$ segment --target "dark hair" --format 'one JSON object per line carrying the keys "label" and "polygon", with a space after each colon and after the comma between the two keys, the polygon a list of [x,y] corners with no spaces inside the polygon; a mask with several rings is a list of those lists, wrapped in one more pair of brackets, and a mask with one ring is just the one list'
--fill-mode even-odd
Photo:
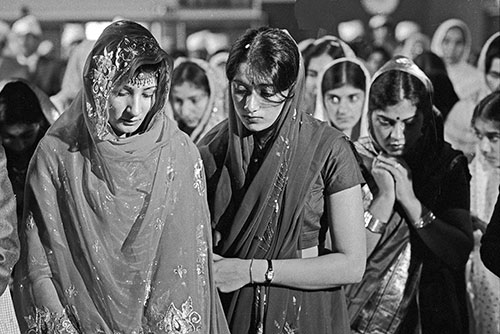
{"label": "dark hair", "polygon": [[486,73],[489,71],[494,58],[500,58],[500,36],[497,36],[490,44],[486,53],[485,60],[485,66],[484,68]]}
{"label": "dark hair", "polygon": [[340,41],[330,40],[326,40],[316,44],[314,44],[304,52],[304,60],[306,71],[312,58],[318,57],[324,54],[328,55],[334,60],[346,56],[343,48]]}
{"label": "dark hair", "polygon": [[471,122],[473,126],[476,120],[476,119],[480,118],[484,120],[497,122],[500,123],[500,91],[495,91],[490,94],[480,101],[478,105],[475,108],[473,114]]}
{"label": "dark hair", "polygon": [[204,70],[200,66],[195,63],[191,61],[187,61],[182,63],[175,68],[173,72],[172,81],[172,87],[174,86],[181,85],[186,82],[190,83],[197,88],[201,89],[210,94],[210,88],[207,76]]}
{"label": "dark hair", "polygon": [[364,72],[361,67],[357,64],[353,62],[348,61],[344,61],[336,64],[328,68],[324,74],[321,84],[321,90],[323,94],[327,91],[333,89],[339,88],[345,85],[350,85],[361,90],[366,91],[366,76]]}
{"label": "dark hair", "polygon": [[441,57],[430,51],[424,51],[414,59],[414,63],[427,75],[437,71],[442,71],[447,73],[446,66],[444,62]]}
{"label": "dark hair", "polygon": [[300,62],[300,54],[296,44],[289,34],[277,28],[262,27],[257,29],[249,29],[239,38],[236,41],[231,48],[226,66],[226,74],[229,81],[233,80],[237,73],[241,64],[247,62],[249,71],[247,73],[252,83],[267,83],[271,84],[275,94],[280,93],[291,88],[295,85],[299,70]]}
{"label": "dark hair", "polygon": [[6,83],[0,94],[0,125],[27,124],[40,123],[38,122],[46,121],[38,98],[31,88],[26,84],[19,81]]}

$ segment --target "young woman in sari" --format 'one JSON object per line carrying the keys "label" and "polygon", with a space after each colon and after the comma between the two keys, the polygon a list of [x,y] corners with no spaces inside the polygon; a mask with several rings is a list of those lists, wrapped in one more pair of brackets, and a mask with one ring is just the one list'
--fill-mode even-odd
{"label": "young woman in sari", "polygon": [[366,271],[362,281],[348,288],[349,308],[352,330],[357,333],[465,333],[468,329],[465,295],[465,264],[472,246],[472,233],[469,209],[469,174],[465,157],[459,152],[452,149],[443,139],[440,115],[432,106],[432,86],[429,79],[411,60],[401,56],[394,58],[376,73],[369,88],[368,103],[369,137],[360,139],[356,144],[367,184],[364,188],[365,216],[368,258]]}
{"label": "young woman in sari", "polygon": [[8,176],[6,155],[3,147],[0,142],[0,333],[7,334],[19,334],[19,328],[13,306],[11,297],[9,284],[11,277],[12,270],[19,257],[19,240],[17,234],[16,203],[12,187],[9,180]]}
{"label": "young woman in sari", "polygon": [[306,75],[305,83],[304,108],[303,108],[306,113],[313,115],[315,109],[317,86],[317,79],[319,74],[323,69],[326,64],[338,58],[346,57],[351,58],[356,58],[354,51],[349,46],[349,45],[337,37],[327,35],[318,39],[303,52]]}
{"label": "young woman in sari", "polygon": [[475,334],[484,334],[500,332],[500,278],[486,268],[480,258],[480,241],[493,212],[500,185],[500,91],[495,91],[482,100],[475,109],[472,119],[472,126],[478,139],[475,156],[469,166],[472,177],[471,182],[471,214],[473,215],[475,244],[474,250],[471,254],[467,274],[469,295],[473,310]]}
{"label": "young woman in sari", "polygon": [[321,120],[326,121],[332,126],[341,131],[353,141],[356,141],[359,137],[367,135],[367,128],[365,110],[365,99],[370,80],[370,76],[368,71],[362,63],[356,59],[340,58],[326,65],[324,69],[319,76],[317,85],[320,89],[317,95],[316,108],[314,117]]}
{"label": "young woman in sari", "polygon": [[[302,111],[304,76],[298,47],[288,33],[274,28],[250,29],[235,42],[230,52],[226,71],[230,84],[230,100],[229,118],[207,134],[198,145],[206,168],[209,205],[217,238],[216,253],[220,254],[214,265],[216,283],[223,294],[222,299],[232,333],[349,333],[348,317],[342,285],[356,282],[363,275],[365,252],[360,184],[362,180],[353,151],[346,136],[326,123],[318,121]],[[327,254],[318,250],[325,238],[326,230],[330,231],[335,248]]]}
{"label": "young woman in sari", "polygon": [[467,62],[471,51],[472,39],[470,31],[468,27],[463,21],[456,19],[449,19],[442,23],[436,30],[432,38],[431,45],[431,51],[441,57],[445,63],[447,68],[447,72],[453,84],[459,99],[463,99],[475,93],[482,87],[483,81],[480,71],[475,67]]}
{"label": "young woman in sari", "polygon": [[472,130],[471,123],[472,115],[475,108],[484,97],[497,90],[500,90],[500,32],[497,32],[488,39],[483,46],[478,61],[478,69],[482,75],[482,82],[481,89],[477,90],[467,98],[457,102],[451,110],[446,120],[444,130],[445,140],[451,144],[454,148],[462,151],[472,160],[476,151],[477,138]]}
{"label": "young woman in sari", "polygon": [[70,107],[53,125],[40,142],[30,164],[27,178],[24,215],[19,227],[21,243],[21,257],[15,279],[16,309],[24,328],[32,333],[183,333],[228,333],[212,277],[211,229],[206,198],[203,165],[195,146],[167,116],[164,108],[168,93],[173,63],[148,30],[133,21],[117,21],[107,27],[97,41],[86,63],[84,73],[84,87]]}
{"label": "young woman in sari", "polygon": [[24,196],[24,189],[27,171],[29,162],[40,140],[44,135],[48,128],[59,116],[57,110],[44,92],[22,79],[15,79],[5,82],[4,86],[0,90],[0,137],[3,142],[7,159],[7,167],[10,179],[16,196],[18,221],[22,219]]}

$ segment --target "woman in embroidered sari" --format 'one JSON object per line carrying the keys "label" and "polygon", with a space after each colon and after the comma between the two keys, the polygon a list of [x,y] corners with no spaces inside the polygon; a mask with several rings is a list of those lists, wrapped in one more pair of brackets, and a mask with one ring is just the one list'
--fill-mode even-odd
{"label": "woman in embroidered sari", "polygon": [[209,213],[206,200],[203,166],[195,146],[166,115],[164,108],[168,93],[172,64],[170,57],[161,49],[151,33],[139,24],[129,21],[118,21],[107,27],[97,41],[85,65],[84,88],[68,110],[54,124],[40,142],[30,164],[27,180],[24,216],[19,228],[22,250],[15,284],[16,308],[25,330],[35,333],[228,333],[213,280],[211,268],[212,255]]}
{"label": "woman in embroidered sari", "polygon": [[432,85],[423,72],[409,59],[399,56],[390,61],[375,74],[370,87],[368,106],[369,137],[362,138],[355,144],[362,161],[361,165],[367,184],[364,188],[365,216],[368,258],[366,271],[362,281],[348,288],[349,308],[352,330],[357,333],[466,333],[468,329],[465,295],[464,268],[472,245],[471,221],[469,211],[469,175],[466,158],[459,152],[452,149],[443,139],[441,116],[432,106]]}
{"label": "woman in embroidered sari", "polygon": [[332,126],[341,131],[353,141],[356,141],[360,136],[367,136],[367,127],[365,111],[366,92],[368,88],[370,80],[370,76],[368,71],[362,63],[356,59],[340,58],[326,65],[324,69],[320,74],[318,78],[318,92],[314,117],[320,120],[326,121]]}
{"label": "woman in embroidered sari", "polygon": [[[286,32],[273,28],[250,29],[237,40],[231,49],[226,71],[230,84],[231,100],[228,119],[210,131],[198,145],[206,168],[209,205],[217,238],[216,253],[221,255],[214,264],[215,280],[220,290],[230,328],[233,333],[311,333],[322,334],[349,333],[349,324],[342,285],[358,281],[364,269],[365,252],[360,185],[362,180],[353,151],[346,136],[324,122],[320,122],[302,111],[304,75],[298,46]],[[329,229],[335,248],[326,254],[318,250]]]}
{"label": "woman in embroidered sari", "polygon": [[176,120],[180,129],[189,135],[192,140],[196,143],[212,128],[226,118],[224,112],[224,87],[213,68],[207,62],[197,59],[192,59],[180,58],[176,60],[172,77],[172,86],[170,96],[170,105],[174,119]]}

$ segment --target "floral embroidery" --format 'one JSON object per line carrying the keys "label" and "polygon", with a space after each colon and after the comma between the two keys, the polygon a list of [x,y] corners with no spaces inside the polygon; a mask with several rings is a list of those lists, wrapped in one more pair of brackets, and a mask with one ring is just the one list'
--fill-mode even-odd
{"label": "floral embroidery", "polygon": [[178,275],[182,280],[183,276],[183,275],[187,274],[187,270],[185,268],[184,269],[182,265],[178,265],[176,269],[174,269],[174,273]]}
{"label": "floral embroidery", "polygon": [[26,226],[28,230],[32,230],[34,228],[35,224],[33,214],[30,210],[26,219]]}
{"label": "floral embroidery", "polygon": [[72,298],[78,294],[78,290],[76,289],[74,285],[70,285],[65,291],[65,295],[66,294],[68,298]]}
{"label": "floral embroidery", "polygon": [[195,165],[194,168],[194,180],[195,178],[194,184],[194,188],[198,190],[199,195],[202,196],[205,190],[205,188],[203,176],[203,163],[201,159],[199,159]]}
{"label": "floral embroidery", "polygon": [[201,318],[200,314],[193,310],[192,301],[190,296],[181,306],[181,310],[176,308],[176,306],[172,303],[170,304],[164,317],[160,321],[157,326],[161,330],[169,334],[183,334],[192,333],[201,330]]}
{"label": "floral embroidery", "polygon": [[33,317],[32,315],[25,317],[28,328],[27,334],[40,334],[44,333],[57,334],[78,334],[75,328],[68,317],[66,310],[61,313],[50,312],[45,306],[43,309],[35,308],[35,314]]}
{"label": "floral embroidery", "polygon": [[208,248],[207,243],[204,237],[204,225],[200,224],[197,228],[196,234],[197,240],[197,253],[196,268],[197,274],[202,285],[203,286],[207,285],[206,284],[205,269],[207,261]]}

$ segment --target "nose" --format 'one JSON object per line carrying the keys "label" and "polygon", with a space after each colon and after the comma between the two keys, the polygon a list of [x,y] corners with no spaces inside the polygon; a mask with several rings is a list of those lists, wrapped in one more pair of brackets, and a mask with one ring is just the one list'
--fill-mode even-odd
{"label": "nose", "polygon": [[248,96],[247,97],[245,103],[245,108],[249,113],[253,113],[257,111],[260,107],[257,94],[256,92],[252,91],[252,93]]}
{"label": "nose", "polygon": [[391,138],[396,140],[399,141],[404,140],[405,136],[404,137],[405,128],[405,124],[402,122],[396,122],[391,132]]}
{"label": "nose", "polygon": [[349,110],[347,101],[344,99],[340,99],[340,101],[338,109],[338,114],[345,115],[349,113]]}
{"label": "nose", "polygon": [[479,144],[480,150],[484,153],[489,153],[491,150],[491,145],[489,139],[486,137],[484,137],[480,139],[480,143]]}
{"label": "nose", "polygon": [[134,117],[140,115],[141,113],[141,108],[140,97],[139,95],[135,96],[135,94],[133,97],[132,95],[128,104],[127,112],[132,116]]}

